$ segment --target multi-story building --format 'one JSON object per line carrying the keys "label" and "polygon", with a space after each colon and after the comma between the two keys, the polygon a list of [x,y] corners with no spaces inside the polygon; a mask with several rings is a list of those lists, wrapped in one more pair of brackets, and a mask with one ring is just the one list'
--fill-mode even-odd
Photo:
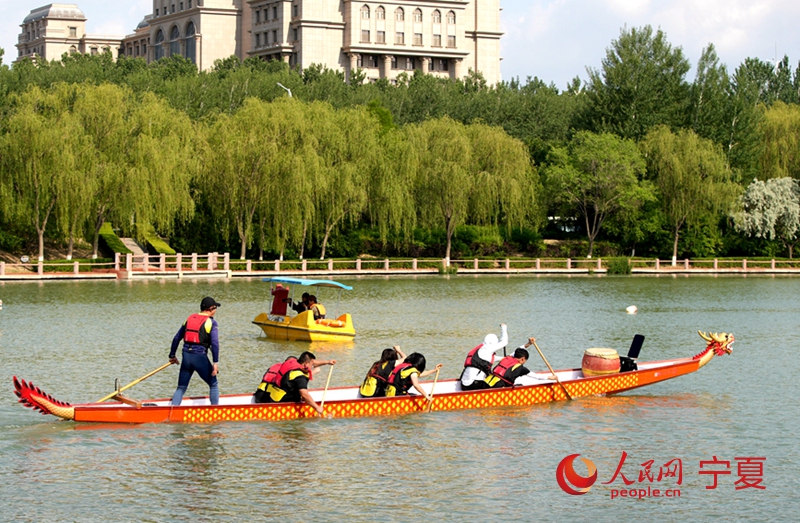
{"label": "multi-story building", "polygon": [[[369,80],[383,78],[393,81],[402,73],[416,70],[442,77],[461,78],[470,70],[480,71],[491,85],[500,81],[499,30],[499,0],[402,0],[386,2],[336,0],[153,0],[153,13],[145,17],[133,33],[117,41],[115,48],[125,56],[146,58],[148,62],[176,54],[190,58],[202,71],[211,68],[216,60],[234,55],[242,59],[256,57],[266,60],[283,60],[293,67],[306,68],[315,63],[348,75],[360,68]],[[31,12],[22,28],[21,43],[33,14],[63,4],[53,4]],[[76,6],[71,6],[83,25],[85,19]]]}
{"label": "multi-story building", "polygon": [[76,4],[62,4],[54,3],[32,10],[21,25],[22,30],[18,38],[18,58],[39,56],[47,60],[59,59],[64,53],[73,53],[96,54],[108,51],[116,55],[121,40],[121,36],[101,35],[87,35],[85,31],[86,17]]}

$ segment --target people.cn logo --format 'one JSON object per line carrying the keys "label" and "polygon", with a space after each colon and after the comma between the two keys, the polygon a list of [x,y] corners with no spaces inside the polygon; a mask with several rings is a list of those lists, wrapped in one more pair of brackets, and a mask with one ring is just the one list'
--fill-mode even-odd
{"label": "people.cn logo", "polygon": [[590,460],[585,458],[579,458],[586,466],[588,470],[588,477],[580,476],[574,469],[574,462],[581,454],[573,454],[564,458],[558,465],[556,472],[557,481],[562,490],[571,495],[582,495],[587,493],[598,478],[596,465]]}

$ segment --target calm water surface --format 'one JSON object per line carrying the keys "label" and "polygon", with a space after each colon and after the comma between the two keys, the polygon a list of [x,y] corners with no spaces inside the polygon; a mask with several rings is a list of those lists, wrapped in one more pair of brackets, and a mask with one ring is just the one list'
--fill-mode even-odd
{"label": "calm water surface", "polygon": [[[613,347],[624,354],[634,333],[647,335],[641,360],[691,356],[705,347],[695,330],[735,332],[734,354],[716,359],[698,373],[614,397],[585,399],[533,407],[424,414],[383,418],[180,425],[100,426],[57,421],[20,407],[12,393],[12,374],[33,382],[59,399],[75,403],[94,400],[112,391],[115,377],[124,384],[165,363],[172,335],[205,294],[223,303],[217,315],[221,332],[221,393],[252,392],[268,365],[305,349],[306,343],[268,341],[250,321],[266,307],[268,285],[259,281],[48,282],[0,284],[0,353],[4,360],[0,402],[0,521],[466,521],[643,521],[792,520],[800,507],[796,495],[800,422],[797,353],[800,278],[479,277],[458,276],[453,278],[347,279],[355,291],[323,300],[330,309],[352,312],[359,336],[353,344],[313,344],[318,357],[338,359],[330,385],[357,385],[382,348],[397,344],[426,354],[429,364],[444,363],[444,377],[458,377],[465,353],[502,322],[508,323],[512,347],[534,334],[553,367],[576,367],[586,347]],[[683,483],[668,478],[652,487],[681,488],[681,498],[610,499],[611,489],[623,487],[621,477],[608,486],[624,450],[629,455],[621,472],[637,486],[641,464],[653,459],[652,471],[676,457],[683,461]],[[554,473],[561,459],[576,452],[595,462],[600,478],[588,495],[570,497],[559,488]],[[765,457],[763,489],[736,490],[736,457]],[[129,390],[134,398],[168,397],[174,392],[178,368],[172,367]],[[732,475],[719,477],[718,489],[708,490],[712,477],[699,474],[699,460],[730,460]],[[207,386],[195,376],[188,394],[207,394]],[[624,308],[637,304],[639,315],[625,315]],[[545,368],[533,352],[530,368]]]}

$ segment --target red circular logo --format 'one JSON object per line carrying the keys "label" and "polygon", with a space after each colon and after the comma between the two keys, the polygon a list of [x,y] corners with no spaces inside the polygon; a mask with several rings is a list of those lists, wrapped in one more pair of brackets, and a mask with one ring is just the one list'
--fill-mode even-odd
{"label": "red circular logo", "polygon": [[584,458],[579,459],[584,462],[588,470],[588,477],[580,476],[574,469],[574,462],[581,454],[573,454],[564,458],[559,464],[556,471],[556,478],[559,485],[565,492],[571,495],[582,495],[588,492],[597,479],[597,469],[595,465],[591,460]]}

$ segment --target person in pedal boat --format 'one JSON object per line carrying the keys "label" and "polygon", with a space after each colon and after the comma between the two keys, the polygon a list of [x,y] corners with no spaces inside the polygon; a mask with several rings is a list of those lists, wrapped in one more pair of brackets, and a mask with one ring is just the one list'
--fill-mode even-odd
{"label": "person in pedal boat", "polygon": [[359,390],[360,396],[365,398],[376,397],[384,397],[386,394],[386,389],[389,377],[396,364],[398,359],[405,359],[406,355],[401,351],[399,346],[395,346],[383,350],[380,360],[375,362],[371,367],[367,374],[365,379]]}
{"label": "person in pedal boat", "polygon": [[491,373],[492,367],[496,358],[496,353],[506,347],[508,340],[507,328],[506,324],[501,324],[501,334],[500,339],[494,334],[487,334],[482,343],[471,350],[466,357],[464,369],[460,378],[461,386],[461,390],[476,390],[488,388],[488,384],[484,381]]}
{"label": "person in pedal boat", "polygon": [[317,302],[317,297],[314,295],[310,295],[308,301],[308,308],[313,312],[314,320],[324,319],[326,315],[326,309],[322,304]]}
{"label": "person in pedal boat", "polygon": [[428,397],[424,390],[419,383],[419,379],[430,375],[442,368],[442,364],[438,364],[434,369],[425,372],[426,362],[424,355],[415,352],[406,357],[403,363],[396,365],[389,376],[386,392],[387,397],[406,395],[412,386],[423,396]]}
{"label": "person in pedal boat", "polygon": [[[220,304],[210,297],[205,297],[201,302],[199,314],[192,314],[183,324],[173,339],[169,356],[170,363],[179,363],[175,353],[182,339],[184,343],[179,374],[178,385],[172,399],[172,405],[180,405],[191,378],[195,371],[210,387],[210,403],[216,406],[219,402],[218,374],[219,346],[218,326],[216,321],[213,317]],[[211,349],[213,363],[209,361],[207,354]]]}
{"label": "person in pedal boat", "polygon": [[305,291],[302,295],[302,300],[298,302],[294,303],[292,302],[291,298],[286,298],[285,300],[296,313],[299,314],[309,309],[308,301],[310,294]]}
{"label": "person in pedal boat", "polygon": [[313,399],[308,391],[308,382],[313,379],[313,369],[325,365],[335,365],[337,360],[317,360],[313,353],[305,351],[298,358],[290,357],[283,362],[272,365],[263,376],[262,381],[254,395],[255,403],[298,402],[302,400],[322,415],[322,409]]}
{"label": "person in pedal boat", "polygon": [[524,365],[529,358],[529,354],[526,349],[535,342],[535,338],[529,338],[528,342],[524,345],[516,349],[513,355],[504,357],[492,370],[491,374],[484,380],[488,388],[513,387],[517,378],[528,375],[530,372]]}

